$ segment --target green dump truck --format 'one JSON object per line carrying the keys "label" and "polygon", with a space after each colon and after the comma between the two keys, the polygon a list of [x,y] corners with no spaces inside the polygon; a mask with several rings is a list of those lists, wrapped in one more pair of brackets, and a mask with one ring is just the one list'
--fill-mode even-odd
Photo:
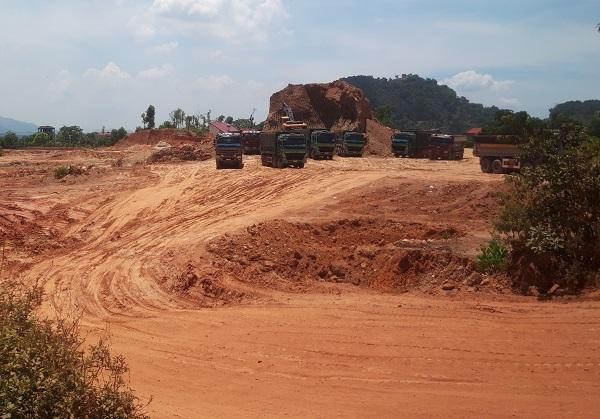
{"label": "green dump truck", "polygon": [[278,168],[292,167],[303,168],[306,162],[307,150],[307,143],[306,134],[301,131],[284,131],[282,132],[262,132],[260,136],[260,144],[261,162],[263,166],[268,166]]}
{"label": "green dump truck", "polygon": [[397,157],[423,158],[427,157],[427,153],[429,145],[429,140],[431,136],[436,131],[414,130],[404,130],[393,134],[391,138],[391,152]]}
{"label": "green dump truck", "polygon": [[354,131],[342,131],[337,133],[337,141],[336,148],[338,156],[347,157],[362,157],[366,143],[366,138],[365,134],[360,132]]}
{"label": "green dump truck", "polygon": [[332,160],[335,152],[336,144],[336,137],[333,132],[322,129],[315,130],[311,130],[309,136],[310,145],[309,146],[309,156],[313,159],[321,159]]}
{"label": "green dump truck", "polygon": [[216,165],[216,169],[222,169],[226,167],[236,168],[240,169],[243,168],[243,162],[242,157],[243,151],[241,134],[237,133],[221,133],[216,136],[214,143],[215,147]]}

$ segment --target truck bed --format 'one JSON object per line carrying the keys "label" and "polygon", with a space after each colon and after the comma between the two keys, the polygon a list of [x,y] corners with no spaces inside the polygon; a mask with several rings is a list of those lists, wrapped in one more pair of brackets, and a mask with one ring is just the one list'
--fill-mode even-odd
{"label": "truck bed", "polygon": [[473,155],[477,157],[514,157],[518,156],[519,152],[519,146],[515,144],[487,143],[475,142],[473,149]]}

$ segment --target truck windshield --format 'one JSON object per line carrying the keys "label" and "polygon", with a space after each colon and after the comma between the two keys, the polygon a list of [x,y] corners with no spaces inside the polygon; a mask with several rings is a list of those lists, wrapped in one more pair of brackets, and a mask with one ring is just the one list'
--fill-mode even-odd
{"label": "truck windshield", "polygon": [[304,136],[298,136],[294,135],[294,136],[289,135],[285,135],[285,136],[280,137],[283,141],[284,144],[290,146],[290,145],[294,146],[298,146],[303,145],[301,146],[306,146],[306,141]]}
{"label": "truck windshield", "polygon": [[404,134],[397,134],[393,136],[392,141],[395,143],[401,144],[405,144],[408,143],[411,138],[413,138],[412,136]]}
{"label": "truck windshield", "polygon": [[436,146],[440,146],[452,144],[453,140],[451,137],[431,137],[430,140],[430,144]]}
{"label": "truck windshield", "polygon": [[239,137],[220,137],[222,138],[217,138],[217,145],[220,146],[232,146],[230,147],[237,146],[241,146],[241,138]]}
{"label": "truck windshield", "polygon": [[323,143],[335,143],[335,136],[333,133],[329,132],[321,132],[323,133],[319,133],[315,136],[317,137],[317,141]]}
{"label": "truck windshield", "polygon": [[363,143],[364,141],[364,135],[361,133],[350,133],[345,135],[345,141],[349,143]]}

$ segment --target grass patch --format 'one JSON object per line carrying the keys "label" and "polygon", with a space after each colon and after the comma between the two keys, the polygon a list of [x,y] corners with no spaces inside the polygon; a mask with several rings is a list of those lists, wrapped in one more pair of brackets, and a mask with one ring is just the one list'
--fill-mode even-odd
{"label": "grass patch", "polygon": [[71,173],[71,171],[70,167],[66,166],[58,166],[54,171],[54,177],[57,179],[61,179],[65,177]]}
{"label": "grass patch", "polygon": [[476,267],[478,271],[486,273],[492,273],[505,271],[507,266],[507,260],[509,252],[506,246],[498,239],[494,238],[487,244],[489,245],[481,247],[481,253],[477,256],[476,263]]}

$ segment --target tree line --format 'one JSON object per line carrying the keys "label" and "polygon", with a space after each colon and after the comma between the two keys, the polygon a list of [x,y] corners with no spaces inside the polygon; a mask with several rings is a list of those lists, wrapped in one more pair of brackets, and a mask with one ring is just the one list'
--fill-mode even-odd
{"label": "tree line", "polygon": [[125,128],[114,129],[109,132],[97,133],[86,133],[78,126],[62,126],[55,135],[39,132],[29,136],[18,136],[14,133],[8,131],[4,136],[0,136],[0,148],[11,149],[16,149],[34,147],[107,147],[115,144],[127,135]]}
{"label": "tree line", "polygon": [[[169,113],[169,119],[162,122],[158,127],[160,129],[185,129],[189,132],[194,132],[197,134],[203,134],[207,132],[212,121],[213,122],[211,109],[204,113],[188,113],[179,107]],[[232,125],[239,129],[254,129],[261,128],[263,124],[256,124],[252,115],[248,118],[241,118],[235,119],[231,116],[219,115],[214,121],[223,122]],[[154,129],[156,125],[155,117],[156,113],[156,108],[151,104],[144,113],[141,114],[142,126],[135,129],[138,131],[148,129]]]}

